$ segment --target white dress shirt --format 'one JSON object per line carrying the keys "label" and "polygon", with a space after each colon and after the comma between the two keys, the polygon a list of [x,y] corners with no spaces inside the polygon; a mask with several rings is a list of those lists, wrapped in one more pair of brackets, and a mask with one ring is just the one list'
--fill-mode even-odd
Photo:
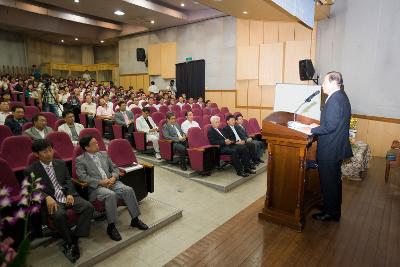
{"label": "white dress shirt", "polygon": [[200,128],[199,124],[194,120],[191,122],[189,120],[186,120],[181,124],[181,128],[184,133],[187,134],[189,129],[193,127],[197,127]]}
{"label": "white dress shirt", "polygon": [[232,130],[235,136],[236,141],[241,141],[240,137],[239,136],[234,127],[235,126],[230,126],[230,127]]}
{"label": "white dress shirt", "polygon": [[150,90],[148,91],[153,93],[156,94],[160,93],[159,92],[159,90],[157,86],[155,85],[151,85],[148,90]]}

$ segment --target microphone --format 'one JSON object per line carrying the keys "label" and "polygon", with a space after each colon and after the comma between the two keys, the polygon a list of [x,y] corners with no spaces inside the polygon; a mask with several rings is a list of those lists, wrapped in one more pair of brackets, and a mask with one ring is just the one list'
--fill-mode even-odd
{"label": "microphone", "polygon": [[314,97],[320,93],[320,91],[318,90],[316,91],[308,97],[306,98],[304,102],[310,102]]}
{"label": "microphone", "polygon": [[314,97],[320,93],[320,91],[318,90],[316,91],[304,100],[303,104],[302,102],[301,104],[294,112],[294,122],[296,122],[296,114],[299,109],[306,103],[311,101]]}

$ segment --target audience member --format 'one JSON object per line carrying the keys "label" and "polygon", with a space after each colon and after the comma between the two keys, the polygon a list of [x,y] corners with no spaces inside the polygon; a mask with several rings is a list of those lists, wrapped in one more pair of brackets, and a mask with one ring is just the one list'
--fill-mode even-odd
{"label": "audience member", "polygon": [[235,117],[236,119],[236,123],[238,127],[237,129],[241,132],[241,134],[246,141],[246,143],[249,142],[251,142],[255,144],[256,148],[256,154],[259,163],[263,163],[265,162],[261,159],[264,152],[264,145],[262,141],[256,140],[248,136],[247,131],[243,124],[243,116],[240,114]]}
{"label": "audience member", "polygon": [[107,229],[107,233],[112,240],[119,241],[122,239],[115,225],[118,216],[117,209],[117,205],[118,199],[123,199],[127,207],[131,217],[130,225],[141,230],[147,230],[148,226],[139,219],[140,212],[137,200],[133,189],[119,181],[119,169],[111,160],[106,152],[100,152],[97,140],[91,136],[85,136],[80,139],[79,144],[84,151],[85,152],[76,159],[76,174],[78,178],[88,183],[89,191],[89,200],[91,201],[100,200],[105,202],[106,215],[108,224]]}
{"label": "audience member", "polygon": [[[94,210],[92,204],[80,197],[75,190],[67,167],[65,162],[60,160],[54,159],[54,152],[53,147],[50,141],[46,139],[40,139],[34,141],[32,145],[32,152],[40,159],[26,169],[25,175],[29,177],[32,172],[37,177],[41,177],[41,183],[44,187],[41,191],[45,198],[45,201],[41,211],[45,219],[48,215],[53,222],[54,226],[64,242],[62,246],[62,251],[67,258],[73,263],[80,258],[79,238],[89,236],[91,225],[91,221]],[[73,209],[79,216],[75,229],[71,230],[69,223],[68,225],[67,209]]]}
{"label": "audience member", "polygon": [[159,90],[157,86],[156,86],[154,81],[151,81],[151,85],[148,89],[148,91],[152,93],[157,94],[159,93]]}
{"label": "audience member", "polygon": [[139,103],[139,99],[138,97],[134,97],[133,101],[131,103],[128,108],[129,110],[133,110],[132,109],[137,107],[138,108],[142,109],[142,107]]}
{"label": "audience member", "polygon": [[9,127],[14,135],[21,135],[22,133],[22,128],[23,124],[27,123],[28,121],[29,120],[24,117],[25,108],[23,106],[15,105],[12,109],[12,116],[8,117],[5,121],[5,125]]}
{"label": "audience member", "polygon": [[58,97],[58,88],[56,84],[52,81],[48,75],[44,76],[44,81],[40,83],[38,87],[39,103],[42,107],[42,110],[46,112],[50,112],[54,113],[58,118],[58,112],[57,110],[59,102]]}
{"label": "audience member", "polygon": [[191,111],[186,111],[185,114],[186,120],[181,124],[181,128],[184,133],[185,134],[187,135],[189,129],[193,127],[196,127],[200,128],[199,124],[193,119],[193,112]]}
{"label": "audience member", "polygon": [[177,93],[177,89],[174,84],[175,84],[175,81],[173,80],[171,80],[169,84],[166,88],[166,91],[171,93],[171,95],[176,95]]}
{"label": "audience member", "polygon": [[181,107],[182,108],[185,103],[184,100],[185,99],[181,96],[179,96],[177,105]]}
{"label": "audience member", "polygon": [[158,128],[152,119],[149,115],[150,114],[150,110],[146,107],[145,106],[142,110],[142,115],[136,119],[136,127],[137,131],[141,131],[146,133],[146,142],[152,141],[151,142],[153,143],[153,147],[155,151],[156,157],[157,159],[161,159],[158,142],[159,138]]}
{"label": "audience member", "polygon": [[39,113],[32,117],[33,126],[25,131],[24,134],[29,136],[32,140],[45,139],[48,133],[53,132],[52,128],[47,126],[47,121],[46,117]]}
{"label": "audience member", "polygon": [[87,119],[87,123],[89,128],[93,128],[94,126],[94,122],[97,106],[96,108],[96,103],[93,102],[93,99],[91,95],[86,95],[85,99],[86,101],[81,106],[81,114],[83,114],[85,115]]}
{"label": "audience member", "polygon": [[178,154],[180,158],[180,165],[182,170],[185,171],[187,170],[186,161],[187,151],[186,149],[188,145],[187,142],[187,137],[180,127],[176,122],[176,118],[174,113],[170,112],[169,111],[166,115],[167,119],[167,123],[165,124],[164,125],[162,131],[163,131],[163,135],[166,140],[171,140],[173,143],[173,150],[174,154]]}
{"label": "audience member", "polygon": [[64,132],[68,134],[71,139],[71,140],[74,145],[78,144],[80,131],[81,132],[84,128],[83,124],[75,123],[75,118],[72,110],[66,110],[64,111],[63,111],[62,115],[63,119],[64,117],[65,123],[59,126],[57,130],[60,132]]}
{"label": "audience member", "polygon": [[133,138],[134,124],[134,116],[132,112],[128,110],[126,110],[126,104],[124,101],[120,101],[119,104],[119,109],[120,110],[115,113],[115,122],[123,127],[123,132],[127,132],[129,140],[132,145],[134,144]]}
{"label": "audience member", "polygon": [[108,127],[108,131],[109,137],[111,140],[113,138],[112,123],[113,125],[114,113],[113,108],[107,105],[106,98],[100,98],[99,105],[96,111],[96,118],[102,119],[105,126]]}
{"label": "audience member", "polygon": [[4,125],[5,123],[6,117],[11,114],[9,107],[9,103],[5,101],[1,101],[0,106],[0,125]]}

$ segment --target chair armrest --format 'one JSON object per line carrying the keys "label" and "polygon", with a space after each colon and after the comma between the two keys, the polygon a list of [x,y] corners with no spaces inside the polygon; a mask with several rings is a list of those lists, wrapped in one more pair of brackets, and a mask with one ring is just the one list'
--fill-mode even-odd
{"label": "chair armrest", "polygon": [[172,143],[173,141],[172,140],[162,139],[157,140],[160,142],[167,143]]}
{"label": "chair armrest", "polygon": [[200,148],[188,148],[187,151],[195,151],[204,152],[205,150],[205,148],[204,148],[198,147]]}
{"label": "chair armrest", "polygon": [[80,180],[74,179],[72,179],[72,181],[74,184],[79,186],[83,188],[88,187],[88,183]]}
{"label": "chair armrest", "polygon": [[119,176],[121,177],[125,176],[126,172],[124,169],[120,168],[119,169]]}
{"label": "chair armrest", "polygon": [[141,166],[142,164],[144,168],[154,168],[154,165],[150,163],[146,162],[140,162]]}

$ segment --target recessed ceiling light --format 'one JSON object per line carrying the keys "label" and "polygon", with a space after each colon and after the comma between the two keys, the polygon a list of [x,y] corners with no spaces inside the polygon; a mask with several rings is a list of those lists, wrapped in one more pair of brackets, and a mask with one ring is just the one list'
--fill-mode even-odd
{"label": "recessed ceiling light", "polygon": [[75,41],[78,41],[78,38],[75,38]]}
{"label": "recessed ceiling light", "polygon": [[247,11],[243,11],[243,14],[248,14],[248,12]]}
{"label": "recessed ceiling light", "polygon": [[182,2],[180,6],[183,7],[186,5],[183,3]]}
{"label": "recessed ceiling light", "polygon": [[196,1],[192,2],[195,4],[199,4],[200,3]]}
{"label": "recessed ceiling light", "polygon": [[104,43],[104,40],[99,41],[102,43]]}
{"label": "recessed ceiling light", "polygon": [[63,43],[64,41],[62,38],[61,42]]}
{"label": "recessed ceiling light", "polygon": [[150,21],[151,24],[155,24],[155,21],[153,20]]}
{"label": "recessed ceiling light", "polygon": [[125,14],[123,11],[118,10],[113,13],[115,14],[121,16]]}
{"label": "recessed ceiling light", "polygon": [[75,3],[79,3],[81,1],[77,0],[74,0]]}

